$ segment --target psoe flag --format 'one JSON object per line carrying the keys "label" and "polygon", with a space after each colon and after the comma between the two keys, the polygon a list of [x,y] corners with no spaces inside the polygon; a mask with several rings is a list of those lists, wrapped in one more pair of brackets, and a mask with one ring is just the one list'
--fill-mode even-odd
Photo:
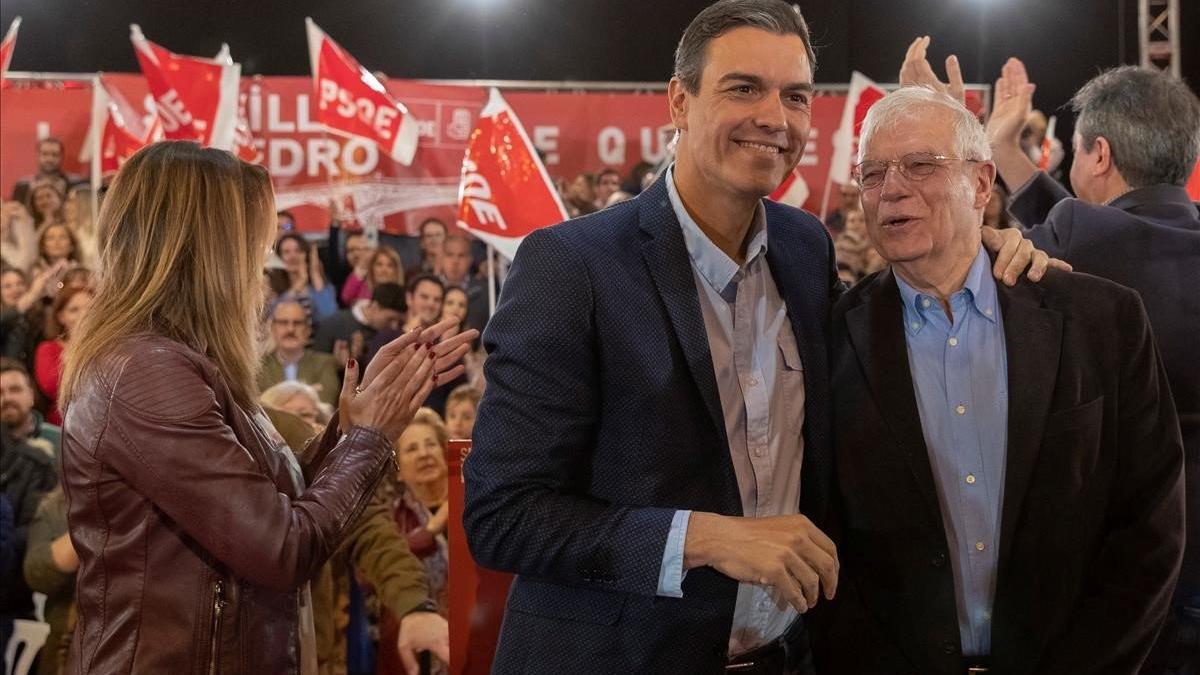
{"label": "psoe flag", "polygon": [[233,149],[234,132],[237,120],[240,66],[230,61],[177,55],[146,39],[137,25],[131,26],[131,39],[141,68],[155,102],[164,135],[166,139],[188,140],[225,150]]}
{"label": "psoe flag", "polygon": [[305,18],[315,97],[317,104],[316,120],[332,133],[371,140],[381,147],[392,159],[406,166],[411,164],[418,144],[418,127],[415,119],[404,105],[392,98],[376,77],[364,68],[346,51],[319,28],[310,18]]}
{"label": "psoe flag", "polygon": [[17,16],[12,22],[2,41],[0,41],[0,80],[2,80],[8,69],[15,47],[18,31],[21,21],[21,17]]}
{"label": "psoe flag", "polygon": [[849,182],[851,166],[857,153],[859,133],[867,112],[872,105],[886,95],[886,91],[861,73],[854,71],[851,78],[850,85],[840,124],[832,139],[834,150],[829,174],[830,181],[842,184]]}
{"label": "psoe flag", "polygon": [[161,125],[156,113],[149,123],[143,121],[136,109],[131,106],[116,88],[111,86],[101,74],[98,78],[98,86],[93,102],[92,116],[87,138],[80,152],[80,161],[86,163],[91,160],[92,152],[97,142],[95,134],[99,133],[100,164],[102,175],[115,174],[123,163],[141,148],[161,137]]}
{"label": "psoe flag", "polygon": [[458,225],[492,246],[505,257],[512,259],[523,238],[535,230],[566,220],[567,214],[560,197],[518,118],[497,89],[492,88],[487,102],[469,139],[463,163],[459,191]]}

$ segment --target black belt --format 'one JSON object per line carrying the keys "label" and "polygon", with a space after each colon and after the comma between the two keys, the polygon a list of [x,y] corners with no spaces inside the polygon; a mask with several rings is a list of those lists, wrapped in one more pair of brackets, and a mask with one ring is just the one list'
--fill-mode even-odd
{"label": "black belt", "polygon": [[986,656],[963,656],[963,671],[968,675],[985,675],[989,672],[990,658]]}
{"label": "black belt", "polygon": [[738,655],[729,659],[725,666],[725,672],[734,675],[806,675],[812,673],[811,655],[808,651],[808,639],[801,619],[797,619],[783,635],[768,643]]}

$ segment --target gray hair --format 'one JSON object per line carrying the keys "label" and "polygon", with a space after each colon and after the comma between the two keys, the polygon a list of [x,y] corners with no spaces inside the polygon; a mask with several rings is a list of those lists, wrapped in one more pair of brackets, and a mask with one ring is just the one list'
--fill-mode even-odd
{"label": "gray hair", "polygon": [[687,92],[694,95],[699,91],[701,76],[705,63],[706,49],[708,42],[733,29],[741,27],[753,27],[779,35],[797,35],[802,39],[810,67],[815,74],[816,60],[807,26],[796,5],[790,5],[780,0],[720,0],[701,11],[686,28],[675,52],[674,76],[680,80]]}
{"label": "gray hair", "polygon": [[1076,125],[1084,150],[1091,152],[1097,138],[1103,136],[1112,148],[1112,159],[1121,176],[1131,188],[1160,184],[1184,185],[1200,154],[1200,101],[1184,82],[1157,70],[1128,66],[1107,70],[1085,84],[1072,98],[1071,107],[1077,116]]}
{"label": "gray hair", "polygon": [[917,108],[936,106],[950,111],[954,115],[953,125],[955,144],[955,151],[959,158],[973,160],[990,160],[992,156],[989,142],[983,125],[962,103],[948,95],[923,86],[907,86],[892,92],[871,106],[861,127],[857,162],[863,160],[869,140],[880,127],[891,127],[903,119],[912,119],[918,116]]}
{"label": "gray hair", "polygon": [[282,381],[268,388],[260,394],[260,403],[275,408],[280,408],[297,395],[303,395],[310,399],[318,408],[321,402],[319,395],[315,388],[308,384],[297,381]]}

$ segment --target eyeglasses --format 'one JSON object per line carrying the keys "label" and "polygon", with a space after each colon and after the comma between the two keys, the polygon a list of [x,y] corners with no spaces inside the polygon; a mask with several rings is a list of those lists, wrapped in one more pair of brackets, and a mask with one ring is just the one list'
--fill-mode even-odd
{"label": "eyeglasses", "polygon": [[891,165],[896,165],[900,173],[906,178],[914,182],[922,181],[934,173],[937,168],[951,161],[977,162],[977,160],[925,153],[909,153],[897,160],[870,160],[862,162],[853,167],[852,176],[862,189],[874,189],[882,184]]}

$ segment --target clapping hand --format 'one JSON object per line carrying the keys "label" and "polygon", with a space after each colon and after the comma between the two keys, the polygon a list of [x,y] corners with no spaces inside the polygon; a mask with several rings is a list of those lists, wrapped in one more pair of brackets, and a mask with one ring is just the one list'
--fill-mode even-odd
{"label": "clapping hand", "polygon": [[1001,146],[1013,148],[1019,147],[1021,133],[1032,111],[1032,97],[1037,85],[1030,83],[1024,64],[1018,59],[1010,57],[1002,68],[1001,75],[995,83],[993,108],[986,127],[989,141],[994,149]]}
{"label": "clapping hand", "polygon": [[900,70],[899,79],[901,86],[924,86],[948,95],[960,102],[965,102],[965,90],[960,65],[956,56],[952,54],[946,58],[945,64],[948,84],[940,81],[927,60],[927,49],[931,41],[929,36],[915,38],[908,48],[905,59]]}

